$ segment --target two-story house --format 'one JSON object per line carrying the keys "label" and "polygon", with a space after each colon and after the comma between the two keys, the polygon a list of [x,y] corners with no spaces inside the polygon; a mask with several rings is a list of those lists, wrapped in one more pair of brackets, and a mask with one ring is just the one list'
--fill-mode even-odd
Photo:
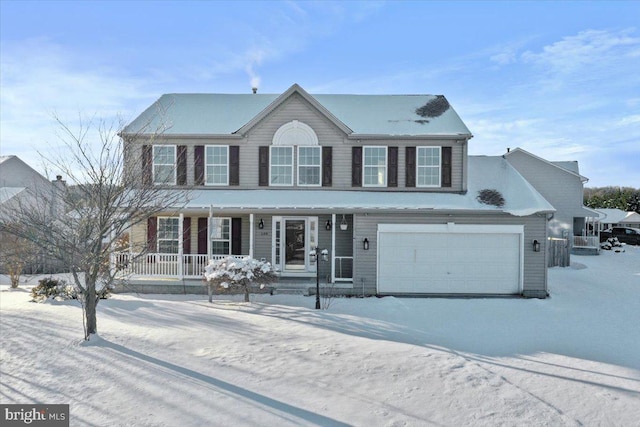
{"label": "two-story house", "polygon": [[[314,284],[318,267],[321,279],[347,294],[460,295],[512,294],[543,298],[548,294],[545,258],[548,219],[555,210],[503,157],[468,156],[468,141],[473,136],[443,95],[311,95],[296,84],[281,94],[165,94],[123,130],[127,167],[144,171],[141,185],[162,185],[169,191],[184,191],[189,199],[180,211],[149,218],[147,226],[132,230],[132,251],[145,244],[149,253],[134,263],[123,263],[129,273],[154,277],[200,278],[207,259],[230,255],[269,260],[280,272],[281,284],[307,286]],[[311,254],[314,248],[328,249],[328,261],[316,260]],[[147,289],[167,282],[150,280]]]}
{"label": "two-story house", "polygon": [[548,223],[549,237],[567,239],[574,253],[589,254],[599,254],[599,239],[597,229],[594,229],[594,224],[599,216],[598,211],[583,206],[583,197],[584,185],[589,179],[579,173],[578,161],[549,161],[520,148],[507,151],[505,157],[508,161],[556,210]]}

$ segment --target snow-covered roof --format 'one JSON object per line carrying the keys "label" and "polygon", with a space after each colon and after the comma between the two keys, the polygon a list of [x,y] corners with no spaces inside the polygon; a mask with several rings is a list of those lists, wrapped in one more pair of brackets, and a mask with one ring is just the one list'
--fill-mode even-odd
{"label": "snow-covered roof", "polygon": [[316,102],[349,130],[349,134],[364,135],[417,136],[434,135],[456,135],[467,139],[472,134],[443,95],[370,95],[322,94],[310,95],[296,84],[282,94],[164,94],[124,129],[123,134],[129,134],[161,132],[166,136],[189,135],[233,135],[261,113],[275,107],[288,96],[297,93],[309,100]]}
{"label": "snow-covered roof", "polygon": [[0,204],[3,204],[17,195],[26,189],[25,187],[0,187]]}
{"label": "snow-covered roof", "polygon": [[[190,210],[207,209],[235,211],[248,210],[316,210],[346,211],[415,210],[504,212],[517,216],[524,216],[542,212],[555,212],[554,208],[501,156],[469,156],[469,185],[466,194],[413,192],[389,192],[373,191],[277,189],[242,190],[219,190],[205,189],[192,191],[186,209]],[[502,207],[482,203],[476,198],[481,190],[497,190],[505,200]]]}
{"label": "snow-covered roof", "polygon": [[518,147],[505,153],[505,156],[508,156],[518,152],[523,153],[533,158],[546,163],[578,177],[583,183],[588,181],[588,178],[584,176],[579,173],[579,167],[577,161],[549,161],[545,159],[535,155],[521,148]]}
{"label": "snow-covered roof", "polygon": [[627,212],[619,209],[611,208],[600,208],[596,210],[602,214],[599,219],[601,222],[606,223],[614,224],[619,222],[627,216]]}
{"label": "snow-covered roof", "polygon": [[630,211],[632,212],[628,212],[626,216],[619,222],[625,224],[634,223],[640,223],[640,215],[636,212]]}
{"label": "snow-covered roof", "polygon": [[579,165],[577,161],[552,161],[551,163],[555,165],[565,169],[575,174],[579,175]]}

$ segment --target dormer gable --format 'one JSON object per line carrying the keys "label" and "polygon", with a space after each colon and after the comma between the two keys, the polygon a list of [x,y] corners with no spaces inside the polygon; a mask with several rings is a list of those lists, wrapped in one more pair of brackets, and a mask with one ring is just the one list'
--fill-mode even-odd
{"label": "dormer gable", "polygon": [[296,94],[300,95],[302,98],[343,132],[348,135],[354,133],[350,128],[337,118],[311,95],[297,84],[293,84],[290,88],[277,98],[263,110],[243,126],[234,133],[244,135],[258,123]]}

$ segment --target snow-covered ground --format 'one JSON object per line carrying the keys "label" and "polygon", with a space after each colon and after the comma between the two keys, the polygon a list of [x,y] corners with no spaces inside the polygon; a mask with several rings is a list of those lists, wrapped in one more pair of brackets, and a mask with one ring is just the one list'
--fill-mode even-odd
{"label": "snow-covered ground", "polygon": [[419,299],[399,298],[335,299],[327,311],[315,311],[313,297],[256,295],[248,305],[228,296],[209,305],[206,296],[120,295],[99,303],[99,337],[87,345],[82,340],[81,310],[75,302],[29,303],[28,285],[9,291],[5,277],[0,294],[1,341],[0,396],[2,403],[70,403],[72,425],[111,426],[210,426],[223,425],[246,426],[356,425],[360,426],[487,425],[601,425],[638,426],[640,418],[640,247],[627,247],[624,253],[605,252],[600,256],[572,256],[572,268],[549,270],[551,297],[545,300],[505,299]]}

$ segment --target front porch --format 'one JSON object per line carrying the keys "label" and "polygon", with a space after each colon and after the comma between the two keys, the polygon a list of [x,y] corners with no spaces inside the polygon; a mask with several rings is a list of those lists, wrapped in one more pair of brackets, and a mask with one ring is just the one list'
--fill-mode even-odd
{"label": "front porch", "polygon": [[[176,216],[161,216],[150,218],[146,230],[132,230],[132,241],[128,250],[112,253],[110,267],[120,280],[151,282],[156,279],[161,282],[190,280],[201,281],[205,267],[212,260],[222,259],[230,256],[239,259],[250,257],[270,262],[279,273],[281,281],[305,283],[312,280],[314,287],[317,274],[321,283],[351,287],[353,280],[354,263],[353,250],[353,215],[342,214],[290,215],[262,215],[258,217],[254,214],[227,212],[216,214],[211,210],[204,217],[201,212],[186,212]],[[318,261],[312,254],[316,248],[328,250],[328,258]],[[146,247],[147,251],[134,251],[142,245]]]}

